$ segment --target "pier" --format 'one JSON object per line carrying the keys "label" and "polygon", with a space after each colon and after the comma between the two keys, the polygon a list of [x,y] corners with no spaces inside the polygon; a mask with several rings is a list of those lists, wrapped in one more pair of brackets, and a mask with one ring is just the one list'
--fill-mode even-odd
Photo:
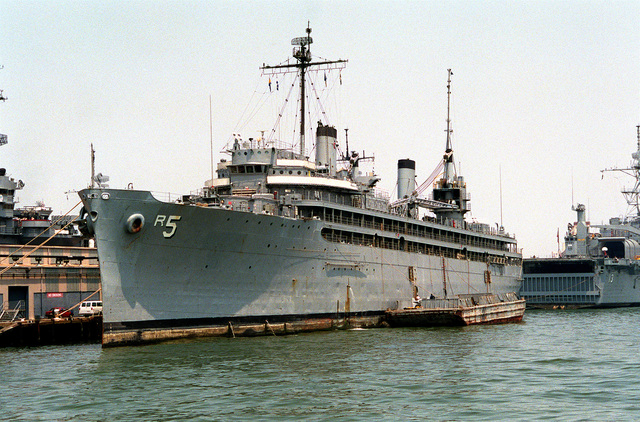
{"label": "pier", "polygon": [[100,343],[102,338],[102,316],[97,315],[88,317],[52,318],[14,321],[0,325],[0,347],[12,347],[37,346],[82,343]]}

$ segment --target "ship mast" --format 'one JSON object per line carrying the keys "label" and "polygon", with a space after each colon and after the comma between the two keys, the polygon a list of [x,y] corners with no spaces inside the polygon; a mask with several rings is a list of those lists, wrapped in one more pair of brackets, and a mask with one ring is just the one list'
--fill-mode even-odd
{"label": "ship mast", "polygon": [[95,151],[93,147],[93,145],[91,142],[91,177],[90,188],[94,189],[95,185]]}
{"label": "ship mast", "polygon": [[455,166],[453,156],[451,137],[452,131],[451,127],[450,110],[451,82],[452,70],[448,68],[447,95],[447,113],[446,146],[444,158],[444,176],[445,182],[448,186],[454,181],[455,175]]}
{"label": "ship mast", "polygon": [[[0,134],[0,146],[8,143],[8,138],[6,134]],[[4,91],[0,89],[0,101],[5,102],[8,98],[4,96],[3,92]],[[4,67],[5,66],[0,66],[0,69],[3,69]]]}
{"label": "ship mast", "polygon": [[346,66],[347,60],[312,62],[312,58],[310,50],[310,45],[313,41],[310,36],[311,30],[308,24],[306,31],[307,35],[303,37],[299,37],[292,39],[291,44],[294,45],[293,56],[297,61],[297,63],[272,66],[263,65],[260,69],[266,74],[270,75],[281,73],[286,73],[294,69],[299,72],[300,82],[300,110],[301,114],[300,121],[300,154],[302,157],[306,156],[305,151],[305,95],[306,75],[307,69],[313,66],[324,66],[325,69],[341,69]]}
{"label": "ship mast", "polygon": [[451,81],[452,71],[448,68],[447,95],[447,130],[446,147],[442,162],[443,170],[443,175],[441,179],[437,181],[433,190],[433,199],[439,203],[434,206],[433,210],[439,220],[445,221],[452,220],[463,222],[465,213],[469,212],[469,198],[466,191],[466,185],[462,176],[457,176],[453,155],[451,135],[453,131],[451,127],[450,106],[451,108]]}

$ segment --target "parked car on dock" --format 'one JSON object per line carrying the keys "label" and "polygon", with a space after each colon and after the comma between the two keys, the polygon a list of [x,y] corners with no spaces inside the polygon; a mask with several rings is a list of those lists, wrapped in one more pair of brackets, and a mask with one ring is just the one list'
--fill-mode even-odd
{"label": "parked car on dock", "polygon": [[85,301],[87,302],[82,302],[79,308],[79,315],[83,316],[102,315],[102,301]]}
{"label": "parked car on dock", "polygon": [[73,316],[73,312],[63,307],[54,307],[49,310],[45,312],[45,316],[49,318],[64,318],[68,317]]}

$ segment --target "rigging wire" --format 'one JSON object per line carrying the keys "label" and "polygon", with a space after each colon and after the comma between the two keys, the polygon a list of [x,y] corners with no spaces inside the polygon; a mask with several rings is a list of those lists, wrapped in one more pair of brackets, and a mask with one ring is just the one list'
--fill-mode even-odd
{"label": "rigging wire", "polygon": [[256,103],[256,106],[255,106],[247,119],[246,123],[242,126],[241,130],[245,130],[244,129],[254,118],[262,108],[268,100],[269,95],[265,92],[264,91],[262,95]]}
{"label": "rigging wire", "polygon": [[320,115],[321,119],[323,116],[324,120],[324,124],[328,124],[328,119],[325,111],[320,100],[320,98],[316,89],[316,84],[311,79],[310,83],[314,93],[316,97],[317,105],[320,110]]}
{"label": "rigging wire", "polygon": [[294,88],[297,80],[297,75],[292,82],[288,93],[282,106],[275,123],[272,129],[268,140],[271,141],[269,142],[274,141],[274,138],[276,130],[280,126],[280,122],[283,116],[285,108],[288,105],[289,99]]}
{"label": "rigging wire", "polygon": [[442,173],[444,166],[444,160],[440,160],[439,164],[435,168],[430,175],[416,190],[417,195],[422,194],[426,189],[430,187],[437,177]]}
{"label": "rigging wire", "polygon": [[[244,119],[244,116],[247,111],[247,110],[252,103],[255,96],[258,91],[258,87],[260,83],[260,79],[259,77],[257,83],[256,81],[256,86],[253,91],[253,93],[248,102],[244,110],[241,114],[234,128],[234,132],[238,132],[239,130],[238,129],[241,123]],[[244,122],[246,123],[242,126],[244,127],[248,123]]]}

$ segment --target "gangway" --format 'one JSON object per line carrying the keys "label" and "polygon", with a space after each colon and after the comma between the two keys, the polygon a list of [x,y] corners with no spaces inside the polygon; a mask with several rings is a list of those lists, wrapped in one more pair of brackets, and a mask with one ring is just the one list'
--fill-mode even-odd
{"label": "gangway", "polygon": [[24,311],[26,310],[24,301],[22,299],[16,303],[15,309],[11,309],[8,303],[3,304],[3,308],[0,314],[0,322],[12,322],[19,318],[24,316]]}

